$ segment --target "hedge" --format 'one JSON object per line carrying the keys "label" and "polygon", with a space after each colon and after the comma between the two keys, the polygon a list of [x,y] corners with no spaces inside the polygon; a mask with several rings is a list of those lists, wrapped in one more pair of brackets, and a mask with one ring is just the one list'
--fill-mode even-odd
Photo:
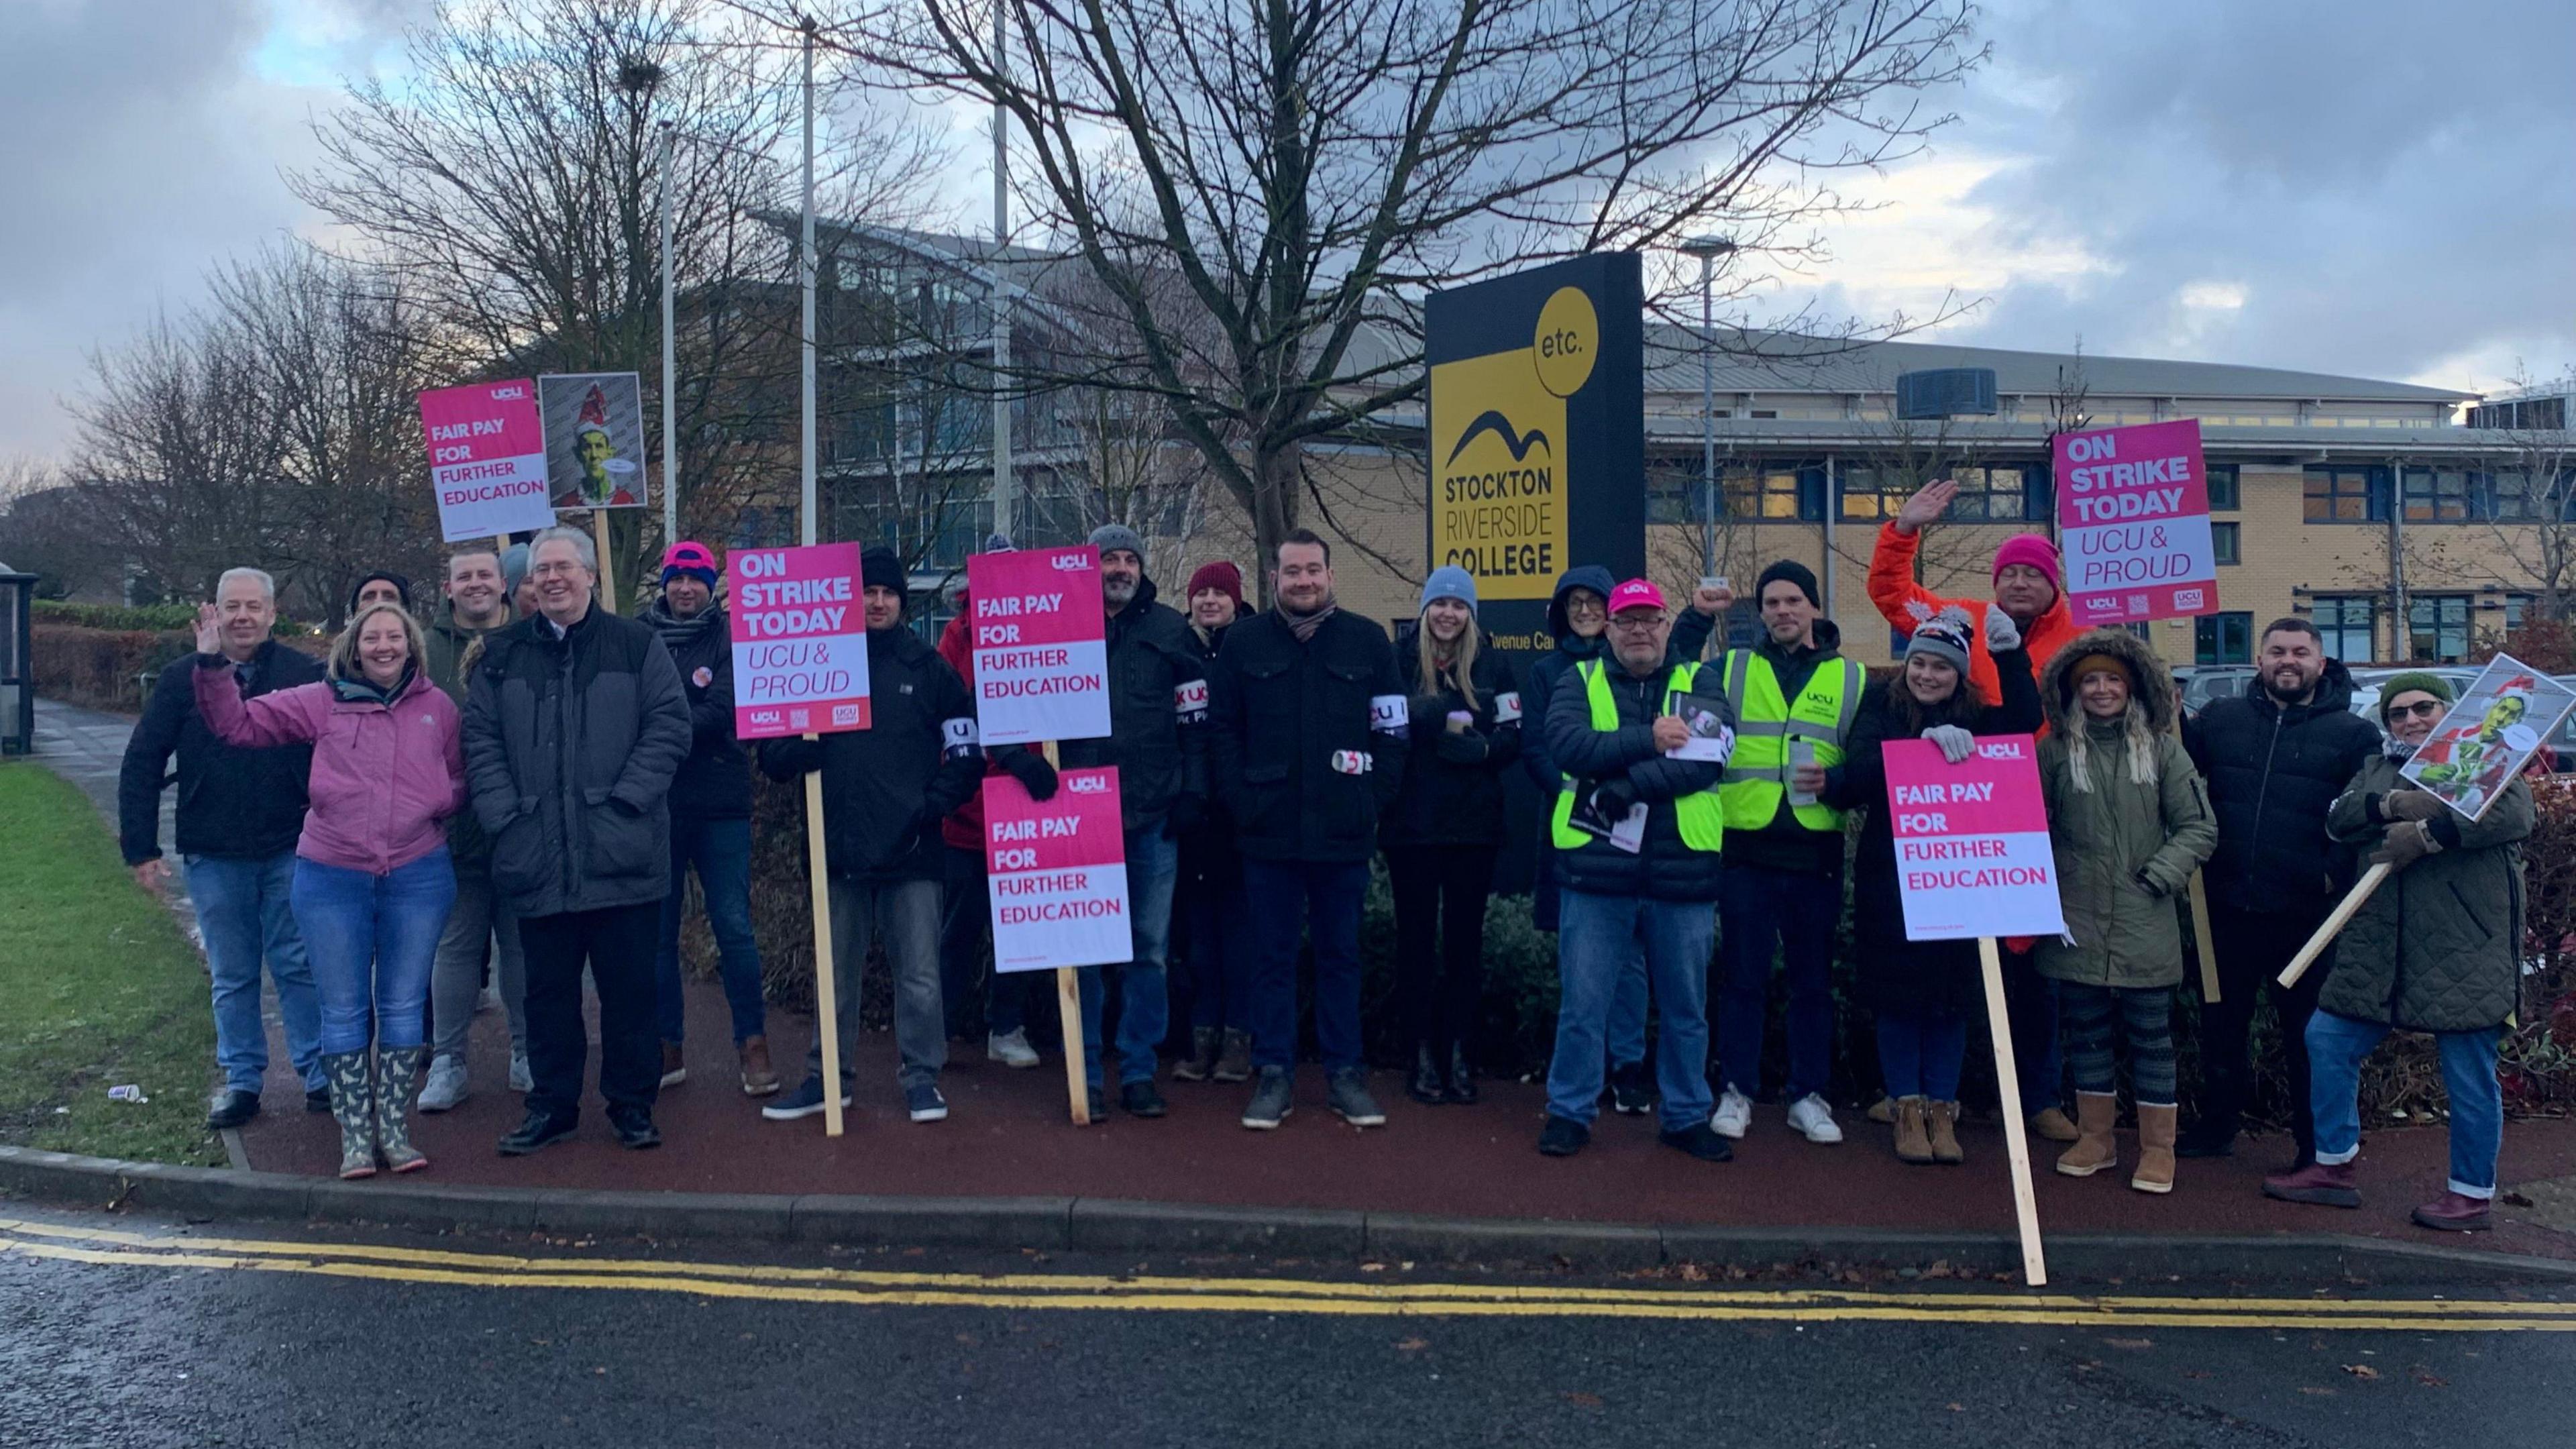
{"label": "hedge", "polygon": [[[122,629],[53,622],[41,605],[31,622],[31,664],[38,694],[87,708],[129,713],[141,710],[145,688],[139,676],[156,671],[193,650],[193,630]],[[279,642],[318,655],[327,649],[328,641],[312,634],[279,634]],[[153,610],[107,612],[149,613]]]}

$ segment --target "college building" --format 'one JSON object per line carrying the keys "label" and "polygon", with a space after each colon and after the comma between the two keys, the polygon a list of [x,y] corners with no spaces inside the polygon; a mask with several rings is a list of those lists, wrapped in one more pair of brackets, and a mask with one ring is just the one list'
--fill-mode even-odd
{"label": "college building", "polygon": [[[2556,391],[2490,400],[2460,390],[2272,368],[1900,342],[1857,342],[1675,326],[1648,319],[1645,348],[1647,568],[1669,589],[1687,590],[1707,554],[1743,591],[1769,560],[1795,558],[1815,571],[1852,657],[1887,663],[1895,640],[1865,596],[1865,576],[1878,530],[1916,487],[1943,476],[1963,485],[1946,522],[1924,534],[1917,576],[1937,592],[1985,596],[1994,545],[2014,531],[2056,531],[2049,454],[2054,432],[2182,419],[2199,420],[2213,512],[2219,612],[2141,627],[2173,664],[2249,663],[2260,624],[2287,614],[2312,619],[2332,653],[2350,662],[2457,661],[2519,624],[2555,566],[2561,588],[2576,544],[2563,444],[2569,399]],[[980,369],[994,348],[1066,348],[1081,309],[1047,300],[1064,259],[972,239],[858,227],[827,229],[825,284],[905,313],[906,345],[828,349],[855,378],[825,392],[867,400],[827,426],[823,481],[843,499],[910,495],[918,580],[931,591],[993,527],[992,401],[966,388],[943,395],[897,355],[930,349],[946,368]],[[1010,519],[1022,545],[1073,541],[1102,516],[1136,523],[1153,543],[1150,571],[1171,589],[1201,561],[1228,556],[1254,574],[1244,511],[1182,445],[1118,402],[1060,393],[1011,400]],[[1332,539],[1342,605],[1388,621],[1409,616],[1428,561],[1423,408],[1416,404],[1308,448],[1301,522]],[[1992,370],[1995,412],[1943,422],[1900,421],[1893,405],[1900,375],[1955,368]],[[1728,632],[1749,641],[1755,617],[1746,599]]]}

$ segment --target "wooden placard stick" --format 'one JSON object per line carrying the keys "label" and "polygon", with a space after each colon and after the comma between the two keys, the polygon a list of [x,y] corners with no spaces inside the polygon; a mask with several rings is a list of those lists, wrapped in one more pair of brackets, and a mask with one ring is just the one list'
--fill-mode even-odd
{"label": "wooden placard stick", "polygon": [[2323,923],[2277,977],[2278,984],[2285,989],[2294,986],[2318,957],[2392,871],[2392,865],[2383,862],[2371,865]]}
{"label": "wooden placard stick", "polygon": [[2222,998],[2202,870],[2195,868],[2188,885],[2188,900],[2200,969],[2202,1002],[2206,1005],[2218,1004]]}
{"label": "wooden placard stick", "polygon": [[618,613],[615,575],[608,523],[608,511],[604,508],[592,508],[591,513],[599,570],[600,603],[610,614]]}
{"label": "wooden placard stick", "polygon": [[[1091,1119],[1088,1105],[1087,1056],[1076,967],[1058,967],[1055,973],[1068,1086],[1071,1121],[1078,1126],[1090,1125]],[[1058,765],[1058,748],[1054,741],[1041,744],[1042,753],[1051,767]]]}
{"label": "wooden placard stick", "polygon": [[[829,904],[820,765],[804,774],[810,891],[813,922],[818,1022],[822,1056],[823,1098],[826,1135],[834,1138],[843,1134],[842,1081],[837,1026],[837,986]],[[817,743],[821,736],[807,733],[803,739]]]}
{"label": "wooden placard stick", "polygon": [[2026,1286],[2046,1286],[2047,1278],[2037,1216],[2026,1127],[2020,1095],[1997,944],[1993,937],[1978,937],[1978,947],[2003,1113]]}

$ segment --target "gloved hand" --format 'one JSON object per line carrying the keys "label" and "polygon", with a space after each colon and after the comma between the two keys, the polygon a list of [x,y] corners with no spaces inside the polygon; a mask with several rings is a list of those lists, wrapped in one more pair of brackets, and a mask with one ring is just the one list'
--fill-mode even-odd
{"label": "gloved hand", "polygon": [[1167,820],[1168,826],[1167,833],[1170,838],[1178,839],[1197,829],[1205,817],[1205,804],[1203,798],[1195,794],[1183,793],[1173,797],[1168,808]]}
{"label": "gloved hand", "polygon": [[2420,789],[2391,791],[2382,797],[2381,807],[2383,815],[2391,821],[2429,821],[2439,817],[2448,809],[2435,795]]}
{"label": "gloved hand", "polygon": [[1058,787],[1058,772],[1039,752],[1025,749],[1010,749],[1000,753],[999,759],[1005,770],[1025,788],[1033,800],[1042,803],[1051,799]]}
{"label": "gloved hand", "polygon": [[1983,628],[1984,638],[1989,654],[2007,652],[2021,647],[2022,636],[2016,621],[1999,605],[1989,605],[1984,614]]}
{"label": "gloved hand", "polygon": [[2151,898],[2161,898],[2167,893],[2143,866],[2133,873],[2133,881]]}
{"label": "gloved hand", "polygon": [[2418,822],[2407,822],[2391,827],[2380,849],[2368,858],[2371,865],[2387,865],[2396,871],[2401,871],[2419,859],[2440,849],[2426,824]]}
{"label": "gloved hand", "polygon": [[1965,761],[1975,750],[1975,737],[1965,728],[1955,725],[1938,725],[1923,731],[1921,737],[1935,744],[1940,749],[1947,763],[1956,764]]}
{"label": "gloved hand", "polygon": [[1441,728],[1443,719],[1449,707],[1444,697],[1437,693],[1415,695],[1408,700],[1408,719],[1414,730],[1433,731]]}
{"label": "gloved hand", "polygon": [[1594,809],[1605,818],[1614,823],[1625,818],[1638,802],[1634,788],[1624,777],[1602,783],[1594,788],[1591,799]]}

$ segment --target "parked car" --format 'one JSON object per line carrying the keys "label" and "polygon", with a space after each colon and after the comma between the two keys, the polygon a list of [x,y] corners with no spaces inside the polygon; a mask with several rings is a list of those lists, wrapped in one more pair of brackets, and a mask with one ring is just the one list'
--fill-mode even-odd
{"label": "parked car", "polygon": [[2252,665],[2198,665],[2174,667],[2173,672],[2177,685],[2181,688],[2183,708],[2186,715],[2195,715],[2215,699],[2240,696],[2255,685],[2257,672]]}
{"label": "parked car", "polygon": [[2354,684],[2351,706],[2353,711],[2376,725],[2380,723],[2378,706],[2381,682],[2398,674],[2410,672],[2429,672],[2441,678],[2450,685],[2455,695],[2465,692],[2467,687],[2482,671],[2477,667],[2448,665],[2426,666],[2373,666],[2350,669]]}

